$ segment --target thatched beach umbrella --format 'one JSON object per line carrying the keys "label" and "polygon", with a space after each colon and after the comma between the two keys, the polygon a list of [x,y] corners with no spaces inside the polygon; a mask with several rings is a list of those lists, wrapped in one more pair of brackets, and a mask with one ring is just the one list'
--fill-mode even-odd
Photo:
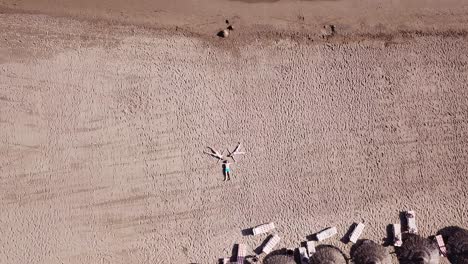
{"label": "thatched beach umbrella", "polygon": [[364,241],[359,241],[359,243],[355,245],[351,256],[355,264],[392,264],[392,259],[387,249],[384,247],[370,240],[362,240]]}
{"label": "thatched beach umbrella", "polygon": [[439,263],[439,250],[436,244],[432,241],[426,238],[413,234],[409,234],[404,240],[402,246],[397,251],[398,258],[400,263],[405,264],[435,264]]}
{"label": "thatched beach umbrella", "polygon": [[277,254],[273,255],[270,255],[266,257],[265,258],[263,261],[264,264],[296,264],[296,263],[293,256],[284,254]]}
{"label": "thatched beach umbrella", "polygon": [[453,232],[448,233],[446,237],[444,237],[446,241],[446,245],[448,253],[448,256],[452,264],[468,264],[468,230],[458,227],[454,227],[450,230]]}
{"label": "thatched beach umbrella", "polygon": [[344,255],[343,255],[341,251],[334,247],[330,246],[320,246],[316,248],[316,253],[315,253],[310,257],[309,262],[311,264],[345,264],[348,262],[347,261]]}

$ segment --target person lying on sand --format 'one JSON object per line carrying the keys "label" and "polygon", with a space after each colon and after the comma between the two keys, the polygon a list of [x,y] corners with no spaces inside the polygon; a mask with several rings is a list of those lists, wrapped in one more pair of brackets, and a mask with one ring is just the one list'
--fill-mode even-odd
{"label": "person lying on sand", "polygon": [[231,172],[230,166],[231,162],[230,164],[227,160],[224,160],[223,163],[223,167],[224,181],[229,180],[230,180],[230,176]]}

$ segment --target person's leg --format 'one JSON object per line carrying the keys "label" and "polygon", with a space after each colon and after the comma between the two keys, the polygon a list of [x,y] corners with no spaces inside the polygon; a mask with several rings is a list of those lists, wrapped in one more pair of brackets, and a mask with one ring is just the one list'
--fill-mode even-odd
{"label": "person's leg", "polygon": [[228,180],[231,180],[230,173],[231,172],[227,172]]}

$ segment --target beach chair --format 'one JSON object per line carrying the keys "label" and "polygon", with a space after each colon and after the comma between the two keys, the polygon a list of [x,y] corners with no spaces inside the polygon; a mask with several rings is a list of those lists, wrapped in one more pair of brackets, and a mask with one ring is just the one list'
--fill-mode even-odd
{"label": "beach chair", "polygon": [[309,256],[307,252],[307,249],[305,247],[301,247],[299,248],[298,249],[299,255],[301,264],[309,264]]}
{"label": "beach chair", "polygon": [[401,246],[403,241],[402,240],[401,225],[399,224],[394,224],[392,225],[393,233],[393,243],[395,247],[399,247]]}
{"label": "beach chair", "polygon": [[256,227],[252,229],[253,236],[261,234],[266,233],[276,228],[273,222],[270,222],[272,223],[263,224]]}
{"label": "beach chair", "polygon": [[445,256],[447,255],[447,251],[442,235],[438,235],[435,237],[438,245],[441,256]]}
{"label": "beach chair", "polygon": [[355,244],[361,235],[364,229],[365,225],[362,223],[358,223],[358,224],[354,229],[349,238],[349,241]]}
{"label": "beach chair", "polygon": [[317,233],[316,237],[318,241],[322,241],[333,236],[337,234],[337,230],[336,227],[330,227],[332,228],[328,228],[318,233]]}
{"label": "beach chair", "polygon": [[417,225],[416,226],[415,212],[410,210],[405,213],[406,221],[407,219],[408,231],[409,233],[413,233],[413,234],[418,232]]}
{"label": "beach chair", "polygon": [[273,249],[279,242],[280,241],[280,237],[276,234],[274,234],[268,241],[263,248],[263,250],[262,250],[265,254],[269,254]]}
{"label": "beach chair", "polygon": [[244,264],[244,261],[247,254],[247,248],[245,244],[238,244],[238,249],[236,263],[239,264]]}
{"label": "beach chair", "polygon": [[313,241],[307,241],[306,245],[309,257],[311,257],[315,252],[316,254],[315,242]]}

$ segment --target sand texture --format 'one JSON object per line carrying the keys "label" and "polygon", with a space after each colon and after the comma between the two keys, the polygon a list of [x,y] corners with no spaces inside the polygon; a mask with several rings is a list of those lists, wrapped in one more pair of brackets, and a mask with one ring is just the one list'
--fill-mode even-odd
{"label": "sand texture", "polygon": [[[230,256],[234,243],[246,243],[250,249],[258,247],[266,236],[243,236],[241,230],[266,222],[274,221],[281,238],[280,247],[296,247],[310,235],[328,226],[338,226],[338,236],[326,242],[349,252],[350,246],[339,241],[353,222],[366,221],[363,237],[382,243],[389,223],[399,223],[398,212],[407,209],[415,209],[420,234],[428,236],[449,225],[467,226],[468,116],[468,41],[465,33],[409,33],[389,38],[378,36],[357,41],[321,39],[312,33],[314,40],[288,38],[253,37],[220,39],[199,33],[162,31],[127,25],[114,25],[50,16],[6,12],[0,17],[0,263],[74,264],[91,263],[215,263],[219,257]],[[223,183],[221,164],[201,152],[208,146],[221,150],[232,149],[239,140],[247,153],[232,164],[233,180]]]}

